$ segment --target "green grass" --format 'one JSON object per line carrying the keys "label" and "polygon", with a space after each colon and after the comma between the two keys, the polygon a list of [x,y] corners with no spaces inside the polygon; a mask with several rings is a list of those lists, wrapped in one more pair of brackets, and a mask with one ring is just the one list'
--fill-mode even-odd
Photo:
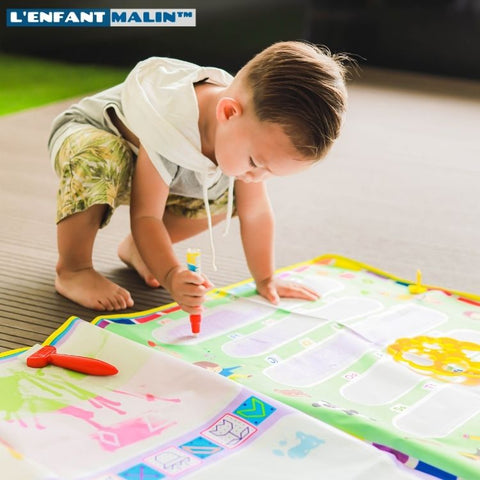
{"label": "green grass", "polygon": [[129,70],[117,68],[87,65],[78,65],[11,55],[0,54],[0,115],[3,115],[73,97],[98,91],[122,82],[126,76]]}

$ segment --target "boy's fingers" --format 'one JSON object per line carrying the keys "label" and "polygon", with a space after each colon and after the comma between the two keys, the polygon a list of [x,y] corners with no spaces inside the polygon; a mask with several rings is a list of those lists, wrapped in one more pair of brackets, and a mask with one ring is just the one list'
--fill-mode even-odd
{"label": "boy's fingers", "polygon": [[320,298],[321,295],[316,291],[308,287],[304,287],[305,290],[312,295],[317,298]]}
{"label": "boy's fingers", "polygon": [[283,285],[279,290],[280,296],[288,298],[297,298],[309,300],[316,300],[321,297],[318,293],[308,288],[301,285],[293,284]]}
{"label": "boy's fingers", "polygon": [[202,285],[204,288],[209,289],[213,287],[214,286],[212,282],[204,275],[196,273],[196,272],[189,271],[185,273],[184,280],[187,283],[193,284],[198,286]]}
{"label": "boy's fingers", "polygon": [[199,307],[191,306],[184,304],[182,304],[180,305],[181,309],[190,314],[199,314],[203,313],[203,308]]}
{"label": "boy's fingers", "polygon": [[267,299],[274,304],[278,304],[280,299],[276,289],[272,286],[269,286],[267,290],[266,295]]}
{"label": "boy's fingers", "polygon": [[195,306],[203,304],[206,298],[204,292],[189,291],[184,291],[182,295],[181,296],[181,301],[186,304],[190,305]]}
{"label": "boy's fingers", "polygon": [[201,275],[197,273],[191,271],[187,271],[184,273],[183,282],[197,285],[201,285],[204,281]]}
{"label": "boy's fingers", "polygon": [[201,313],[204,309],[203,305],[205,298],[202,296],[182,295],[178,302],[182,309],[187,308],[197,310],[192,313]]}
{"label": "boy's fingers", "polygon": [[301,292],[302,297],[308,300],[317,300],[319,298],[318,295],[316,295],[310,292]]}
{"label": "boy's fingers", "polygon": [[202,284],[205,288],[210,289],[214,287],[214,284],[210,281],[206,275],[202,274],[203,282]]}
{"label": "boy's fingers", "polygon": [[270,302],[276,305],[278,304],[280,300],[278,296],[279,295],[273,295],[269,297]]}
{"label": "boy's fingers", "polygon": [[306,297],[304,298],[313,299],[317,299],[320,297],[319,294],[314,291],[307,288],[301,288],[299,291]]}
{"label": "boy's fingers", "polygon": [[188,283],[183,286],[180,293],[186,296],[197,297],[203,297],[207,292],[209,290],[202,285]]}

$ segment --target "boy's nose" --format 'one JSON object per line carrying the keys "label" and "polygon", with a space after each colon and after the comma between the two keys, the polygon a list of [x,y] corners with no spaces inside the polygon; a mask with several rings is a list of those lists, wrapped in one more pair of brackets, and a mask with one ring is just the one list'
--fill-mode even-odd
{"label": "boy's nose", "polygon": [[270,174],[266,169],[260,168],[256,168],[246,172],[242,175],[237,177],[238,178],[246,183],[254,182],[258,182],[262,181],[269,176],[270,176]]}

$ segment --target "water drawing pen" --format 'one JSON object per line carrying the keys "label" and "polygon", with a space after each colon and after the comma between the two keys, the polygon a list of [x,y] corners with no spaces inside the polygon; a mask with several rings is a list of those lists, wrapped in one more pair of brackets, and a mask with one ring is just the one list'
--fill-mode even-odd
{"label": "water drawing pen", "polygon": [[[190,249],[190,247],[187,251],[187,266],[188,270],[198,273],[200,273],[201,266],[200,261],[200,249]],[[201,314],[190,314],[190,318],[191,330],[194,335],[200,333],[200,329],[201,319],[202,319]]]}

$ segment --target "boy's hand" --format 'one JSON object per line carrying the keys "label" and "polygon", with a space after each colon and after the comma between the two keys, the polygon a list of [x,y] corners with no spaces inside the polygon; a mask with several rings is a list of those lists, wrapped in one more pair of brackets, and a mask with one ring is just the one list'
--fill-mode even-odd
{"label": "boy's hand", "polygon": [[286,281],[270,277],[264,280],[257,282],[256,285],[258,293],[269,301],[274,304],[278,304],[280,297],[285,298],[296,298],[314,301],[320,298],[319,294],[310,288],[298,283],[290,281]]}
{"label": "boy's hand", "polygon": [[193,272],[182,266],[178,266],[169,271],[165,279],[165,287],[172,296],[173,300],[177,302],[182,309],[188,313],[193,314],[200,314],[203,310],[202,304],[204,303],[206,292],[214,286],[205,275]]}

